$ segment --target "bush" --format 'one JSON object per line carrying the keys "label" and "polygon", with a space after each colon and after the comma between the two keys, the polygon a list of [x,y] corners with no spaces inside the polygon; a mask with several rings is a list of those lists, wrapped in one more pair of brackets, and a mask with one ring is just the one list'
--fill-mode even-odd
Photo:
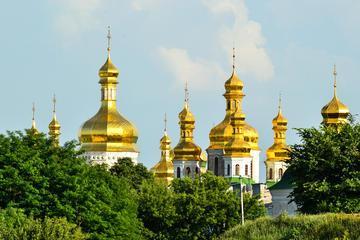
{"label": "bush", "polygon": [[253,240],[276,240],[291,239],[312,240],[335,239],[360,239],[359,233],[360,231],[360,216],[340,214],[327,213],[329,214],[315,215],[302,215],[294,217],[289,217],[282,215],[275,218],[265,217],[252,221],[246,222],[244,226],[239,225],[231,229],[218,238],[220,240],[240,239]]}

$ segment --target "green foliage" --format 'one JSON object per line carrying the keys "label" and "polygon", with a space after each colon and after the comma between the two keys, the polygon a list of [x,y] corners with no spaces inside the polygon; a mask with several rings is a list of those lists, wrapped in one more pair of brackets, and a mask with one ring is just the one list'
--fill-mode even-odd
{"label": "green foliage", "polygon": [[15,240],[19,239],[26,240],[56,240],[60,239],[65,240],[78,240],[87,239],[87,235],[81,232],[81,229],[75,224],[68,223],[65,218],[50,218],[46,217],[43,220],[39,219],[34,219],[25,215],[21,210],[12,208],[8,208],[5,210],[0,210],[0,239],[9,240]]}
{"label": "green foliage", "polygon": [[[229,228],[235,225],[241,221],[240,208],[240,198],[236,198],[236,192],[229,191],[230,182],[222,177],[218,177],[211,173],[204,173],[201,177],[194,180],[187,178],[174,180],[169,189],[152,181],[147,181],[141,186],[139,194],[139,216],[142,220],[146,229],[148,230],[147,235],[149,239],[210,239],[222,233]],[[244,198],[245,219],[253,219],[257,217],[266,215],[264,205],[256,199],[245,193]]]}
{"label": "green foliage", "polygon": [[84,232],[90,233],[90,239],[139,239],[139,227],[140,223],[137,218],[137,206],[135,194],[130,191],[127,182],[112,175],[105,165],[93,165],[86,164],[85,159],[78,157],[80,153],[76,149],[76,142],[68,142],[62,147],[53,147],[53,139],[47,138],[44,134],[30,135],[25,135],[20,132],[8,132],[8,136],[0,135],[0,208],[12,207],[24,209],[26,214],[32,214],[35,218],[56,217],[65,217],[70,222],[81,226]]}
{"label": "green foliage", "polygon": [[140,186],[144,180],[152,180],[153,178],[153,174],[149,171],[147,169],[143,164],[139,163],[135,165],[132,161],[131,158],[122,158],[117,160],[119,161],[113,165],[110,169],[110,171],[113,175],[118,177],[119,178],[125,179],[132,188],[137,190],[141,187]]}
{"label": "green foliage", "polygon": [[360,216],[340,214],[327,213],[329,214],[317,215],[301,215],[294,217],[289,217],[282,215],[275,218],[265,217],[246,222],[244,226],[239,225],[229,230],[218,238],[220,240],[228,240],[232,239],[247,240],[273,240],[298,239],[305,240],[342,239],[346,239],[359,240],[360,224]]}
{"label": "green foliage", "polygon": [[301,138],[301,144],[297,144],[292,146],[291,158],[289,162],[291,165],[291,173],[297,186],[291,195],[293,197],[301,212],[306,213],[337,212],[343,212],[347,213],[360,212],[360,200],[359,196],[360,188],[360,124],[345,124],[337,128],[335,127],[322,127],[319,129],[312,128],[308,129],[297,129],[298,133]]}

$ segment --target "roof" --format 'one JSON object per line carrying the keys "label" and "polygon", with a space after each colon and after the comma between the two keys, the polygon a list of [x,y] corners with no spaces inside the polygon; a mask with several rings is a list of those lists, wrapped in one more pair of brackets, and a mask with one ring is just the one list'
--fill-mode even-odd
{"label": "roof", "polygon": [[269,190],[284,189],[291,189],[296,188],[296,184],[292,183],[294,182],[294,180],[291,174],[291,168],[288,168],[284,173],[284,174],[280,181],[269,188]]}

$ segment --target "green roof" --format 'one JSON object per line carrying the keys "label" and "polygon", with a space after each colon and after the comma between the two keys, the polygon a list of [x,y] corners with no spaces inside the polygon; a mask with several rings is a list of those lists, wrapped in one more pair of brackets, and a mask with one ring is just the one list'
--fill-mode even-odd
{"label": "green roof", "polygon": [[[253,179],[242,177],[241,180],[242,178],[242,183],[245,184],[255,184],[255,181]],[[240,179],[237,177],[231,177],[233,178],[229,178],[231,183],[240,183]]]}
{"label": "green roof", "polygon": [[291,189],[296,188],[296,184],[294,184],[294,180],[291,174],[291,168],[290,168],[285,171],[283,176],[280,181],[268,188],[271,190],[278,189]]}
{"label": "green roof", "polygon": [[266,182],[267,188],[269,188],[276,184],[276,182]]}

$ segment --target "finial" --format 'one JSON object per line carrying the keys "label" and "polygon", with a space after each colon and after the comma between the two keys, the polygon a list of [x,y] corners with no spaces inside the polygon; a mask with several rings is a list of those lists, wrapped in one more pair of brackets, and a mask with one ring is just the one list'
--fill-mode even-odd
{"label": "finial", "polygon": [[282,98],[281,93],[281,92],[280,90],[279,97],[279,111],[281,111],[281,100],[282,102],[281,96]]}
{"label": "finial", "polygon": [[185,106],[188,107],[189,99],[188,86],[188,82],[186,79],[186,83],[184,91],[185,89]]}
{"label": "finial", "polygon": [[108,33],[107,37],[108,41],[108,48],[107,46],[108,55],[110,55],[110,42],[111,36],[110,29],[111,31],[110,26],[109,24],[108,29]]}
{"label": "finial", "polygon": [[54,92],[53,103],[54,104],[53,111],[54,119],[56,119],[56,96]]}
{"label": "finial", "polygon": [[337,75],[336,68],[336,64],[334,64],[334,69],[333,73],[334,77],[334,93],[336,96],[336,79]]}
{"label": "finial", "polygon": [[36,129],[35,122],[35,104],[33,101],[32,113],[33,111],[32,124],[32,129]]}
{"label": "finial", "polygon": [[166,136],[167,134],[167,120],[166,111],[165,113],[164,120],[165,125],[164,132]]}
{"label": "finial", "polygon": [[233,47],[233,70],[235,70],[235,47]]}

